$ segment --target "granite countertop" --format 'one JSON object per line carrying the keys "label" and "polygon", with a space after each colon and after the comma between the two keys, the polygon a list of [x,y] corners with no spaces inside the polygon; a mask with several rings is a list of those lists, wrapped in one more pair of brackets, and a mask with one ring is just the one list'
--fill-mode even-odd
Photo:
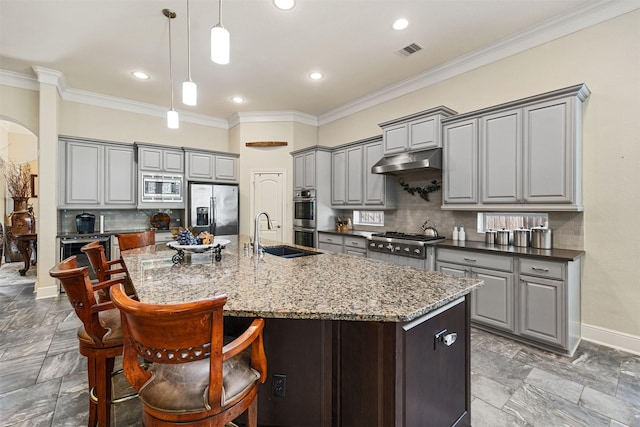
{"label": "granite countertop", "polygon": [[319,229],[318,232],[329,233],[339,235],[353,236],[370,237],[373,233],[374,232],[367,231],[355,230],[339,231],[335,229]]}
{"label": "granite countertop", "polygon": [[530,247],[503,246],[476,241],[456,241],[447,239],[447,240],[437,243],[437,248],[447,248],[464,249],[482,252],[488,252],[496,254],[515,255],[533,258],[542,258],[547,260],[564,262],[569,261],[574,261],[585,255],[584,251],[564,249],[538,249]]}
{"label": "granite countertop", "polygon": [[[440,273],[415,269],[350,255],[319,251],[318,255],[287,259],[267,254],[257,260],[243,249],[244,243],[249,241],[248,236],[240,236],[225,247],[222,253],[222,261],[216,262],[211,252],[186,255],[182,263],[174,264],[171,258],[176,252],[163,244],[125,251],[123,258],[141,301],[158,304],[170,304],[205,299],[221,294],[229,295],[225,310],[226,315],[252,317],[402,322],[412,320],[468,293],[484,282],[474,279],[457,278]],[[264,245],[271,246],[279,243],[265,240]]]}

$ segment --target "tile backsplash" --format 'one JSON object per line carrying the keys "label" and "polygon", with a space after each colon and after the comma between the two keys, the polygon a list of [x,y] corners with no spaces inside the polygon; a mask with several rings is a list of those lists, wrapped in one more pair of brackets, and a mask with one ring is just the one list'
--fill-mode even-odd
{"label": "tile backsplash", "polygon": [[[411,195],[398,184],[397,197],[399,207],[395,210],[385,211],[385,227],[377,227],[355,226],[356,229],[377,232],[384,230],[390,230],[404,232],[419,233],[424,222],[428,219],[428,225],[435,227],[440,235],[451,238],[454,226],[464,227],[466,234],[466,240],[477,241],[484,241],[484,233],[477,233],[477,211],[458,211],[442,210],[442,189],[429,194],[429,201],[424,200],[417,194]],[[577,250],[583,250],[583,235],[584,229],[583,212],[549,212],[549,226],[553,231],[553,247]],[[412,187],[424,187],[433,180],[442,181],[442,175],[440,171],[425,171],[402,175],[404,182]],[[345,211],[343,215],[347,215],[351,212]]]}
{"label": "tile backsplash", "polygon": [[76,233],[75,216],[84,212],[88,212],[95,215],[96,219],[95,226],[95,233],[99,232],[99,216],[104,214],[104,231],[108,232],[128,230],[141,230],[150,228],[150,224],[149,220],[151,216],[159,211],[165,212],[169,214],[171,218],[170,227],[178,227],[184,225],[184,210],[178,210],[165,209],[157,210],[137,210],[133,209],[115,210],[58,210],[58,233]]}

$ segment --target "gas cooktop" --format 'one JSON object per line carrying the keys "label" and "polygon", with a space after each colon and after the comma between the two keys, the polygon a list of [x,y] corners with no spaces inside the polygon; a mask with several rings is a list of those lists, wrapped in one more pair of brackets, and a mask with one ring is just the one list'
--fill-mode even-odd
{"label": "gas cooktop", "polygon": [[398,232],[389,231],[382,233],[375,233],[370,236],[373,238],[378,238],[398,240],[413,241],[421,242],[438,241],[444,240],[443,236],[434,237],[432,236],[425,236],[424,234],[412,233],[406,233]]}

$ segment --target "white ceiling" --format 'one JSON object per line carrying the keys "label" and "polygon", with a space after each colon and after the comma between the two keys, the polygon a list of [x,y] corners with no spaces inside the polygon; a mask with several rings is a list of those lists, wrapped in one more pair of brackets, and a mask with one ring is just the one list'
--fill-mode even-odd
{"label": "white ceiling", "polygon": [[[70,88],[167,108],[170,104],[168,20],[162,13],[163,7],[174,10],[178,17],[172,21],[175,101],[177,110],[226,119],[239,112],[276,111],[297,111],[319,117],[363,97],[378,92],[398,82],[421,75],[458,59],[542,28],[548,27],[610,2],[583,0],[299,0],[291,11],[277,10],[270,0],[222,0],[222,23],[231,32],[231,63],[220,66],[210,61],[209,30],[218,20],[218,1],[190,0],[192,77],[199,89],[198,107],[188,107],[181,103],[181,82],[187,79],[187,49],[186,0],[0,0],[0,69],[34,76],[32,65],[62,72]],[[407,58],[395,53],[412,42],[420,44],[423,50]],[[391,29],[393,20],[400,17],[409,18],[410,26],[404,32]],[[151,80],[141,81],[133,78],[130,73],[140,69],[151,75]],[[312,81],[306,76],[315,69],[327,75],[322,81]],[[248,100],[244,105],[233,104],[229,98],[239,94]]]}

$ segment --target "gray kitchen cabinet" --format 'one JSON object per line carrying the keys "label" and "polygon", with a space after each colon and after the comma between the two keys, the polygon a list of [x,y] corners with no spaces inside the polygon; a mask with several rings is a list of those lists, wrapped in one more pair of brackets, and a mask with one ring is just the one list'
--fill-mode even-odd
{"label": "gray kitchen cabinet", "polygon": [[353,146],[348,148],[345,150],[346,160],[346,175],[347,179],[346,186],[346,203],[349,205],[363,205],[363,167],[362,146]]}
{"label": "gray kitchen cabinet", "polygon": [[141,171],[164,172],[165,173],[180,174],[184,174],[184,151],[181,149],[167,148],[150,145],[146,145],[141,143],[136,143],[138,151],[138,169]]}
{"label": "gray kitchen cabinet", "polygon": [[373,137],[336,148],[332,152],[332,194],[331,203],[334,208],[361,209],[394,209],[397,205],[396,192],[397,181],[396,177],[376,174],[371,173],[371,167],[382,158],[382,137]]}
{"label": "gray kitchen cabinet", "polygon": [[136,206],[136,173],[134,148],[130,145],[110,142],[69,137],[61,137],[59,141],[60,175],[59,196],[58,207],[79,209],[103,207],[112,209],[127,208],[132,208]]}
{"label": "gray kitchen cabinet", "polygon": [[340,149],[332,152],[331,155],[331,204],[337,206],[342,206],[346,205],[346,184],[347,180],[346,159],[346,149]]}
{"label": "gray kitchen cabinet", "polygon": [[188,181],[215,182],[237,182],[237,167],[238,155],[223,153],[193,150],[185,148],[186,164],[186,177]]}
{"label": "gray kitchen cabinet", "polygon": [[344,253],[344,236],[333,234],[332,233],[318,232],[318,249],[330,251],[340,253]]}
{"label": "gray kitchen cabinet", "polygon": [[563,331],[565,327],[563,323],[565,318],[564,307],[564,282],[530,276],[520,275],[520,335],[561,346],[564,342]]}
{"label": "gray kitchen cabinet", "polygon": [[533,258],[447,248],[436,248],[436,271],[460,277],[473,277],[484,281],[485,285],[471,292],[471,320],[476,326],[550,350],[573,354],[580,341],[581,333],[581,309],[580,304],[581,258],[568,261],[555,261],[537,257]]}
{"label": "gray kitchen cabinet", "polygon": [[470,119],[464,121],[443,125],[443,200],[445,205],[464,204],[476,204],[478,200],[478,154],[477,131],[478,124],[477,119]]}
{"label": "gray kitchen cabinet", "polygon": [[294,190],[311,189],[316,188],[315,176],[316,178],[316,154],[315,150],[295,154],[293,159],[294,163]]}
{"label": "gray kitchen cabinet", "polygon": [[440,129],[441,125],[440,121],[443,117],[447,117],[456,113],[456,112],[444,106],[434,108],[379,124],[383,131],[383,152],[384,156],[395,154],[407,151],[416,151],[440,147],[442,146]]}
{"label": "gray kitchen cabinet", "polygon": [[522,183],[522,112],[518,109],[488,115],[480,119],[480,137],[479,144],[481,180],[481,197],[482,203],[517,203],[521,200],[520,190]]}
{"label": "gray kitchen cabinet", "polygon": [[[449,118],[443,119],[443,176],[444,192],[443,209],[463,210],[582,211],[581,139],[582,117],[582,102],[591,94],[586,85],[581,84]],[[472,158],[472,153],[477,153],[479,146],[479,163]],[[478,120],[480,125],[473,129],[472,120]]]}
{"label": "gray kitchen cabinet", "polygon": [[572,97],[539,103],[523,108],[524,124],[523,169],[523,198],[525,203],[554,203],[581,204],[581,181],[579,173],[581,161],[578,145],[576,141],[580,137],[574,133],[579,132],[574,123],[581,121],[581,116],[574,116],[580,104]]}
{"label": "gray kitchen cabinet", "polygon": [[326,232],[318,232],[318,249],[347,254],[363,257],[367,257],[367,245],[366,238],[360,236],[342,235]]}
{"label": "gray kitchen cabinet", "polygon": [[475,322],[480,323],[512,333],[515,329],[514,306],[515,302],[513,264],[512,258],[504,256],[494,256],[466,251],[459,251],[447,249],[438,249],[436,267],[437,271],[460,277],[470,277],[485,281],[485,285],[473,291],[471,295],[471,320]]}

